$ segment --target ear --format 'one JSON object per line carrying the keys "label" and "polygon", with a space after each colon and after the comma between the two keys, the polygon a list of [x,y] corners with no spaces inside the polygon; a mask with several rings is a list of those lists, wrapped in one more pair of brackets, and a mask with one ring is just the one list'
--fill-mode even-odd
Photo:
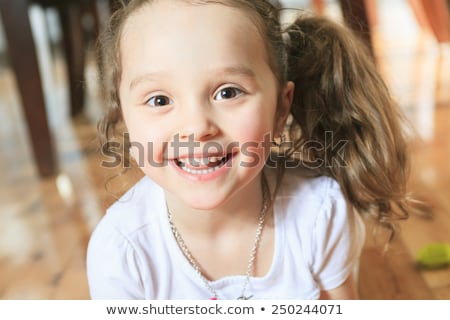
{"label": "ear", "polygon": [[279,136],[283,132],[286,121],[289,114],[293,99],[294,95],[295,85],[293,81],[288,81],[284,86],[281,91],[279,103],[278,108],[276,115],[274,133],[274,137]]}

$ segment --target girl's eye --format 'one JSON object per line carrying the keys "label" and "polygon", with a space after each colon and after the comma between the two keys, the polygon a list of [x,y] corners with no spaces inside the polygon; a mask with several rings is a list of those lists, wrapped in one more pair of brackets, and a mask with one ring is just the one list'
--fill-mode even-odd
{"label": "girl's eye", "polygon": [[153,107],[161,107],[172,104],[173,102],[171,99],[166,96],[160,95],[150,98],[147,102],[147,104]]}
{"label": "girl's eye", "polygon": [[215,94],[214,99],[219,100],[233,99],[234,98],[243,94],[243,91],[237,88],[233,87],[228,87],[218,91],[216,95]]}

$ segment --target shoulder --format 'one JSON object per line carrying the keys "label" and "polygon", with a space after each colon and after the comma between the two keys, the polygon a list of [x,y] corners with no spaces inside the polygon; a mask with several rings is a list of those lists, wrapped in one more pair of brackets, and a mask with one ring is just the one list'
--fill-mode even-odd
{"label": "shoulder", "polygon": [[303,174],[301,170],[293,169],[286,169],[276,198],[295,211],[312,212],[316,213],[329,211],[330,208],[333,204],[346,205],[347,203],[339,185],[333,178],[325,176],[317,176],[313,177]]}
{"label": "shoulder", "polygon": [[87,253],[87,274],[92,298],[144,298],[144,280],[150,278],[146,271],[148,265],[147,246],[152,245],[159,242],[150,240],[158,236],[157,229],[158,215],[164,206],[164,199],[162,191],[155,183],[146,177],[142,179],[110,207],[93,232],[89,241]]}
{"label": "shoulder", "polygon": [[297,221],[297,224],[309,231],[313,228],[322,233],[326,233],[329,228],[342,227],[346,225],[356,223],[352,220],[360,219],[359,215],[348,202],[345,197],[338,182],[330,177],[324,176],[308,177],[299,170],[291,169],[287,169],[285,173],[278,193],[276,197],[276,201],[281,203],[287,214],[291,218]]}
{"label": "shoulder", "polygon": [[298,170],[288,169],[285,174],[277,199],[281,204],[288,223],[286,227],[294,236],[288,236],[294,243],[298,243],[302,256],[308,265],[316,282],[322,290],[336,288],[346,280],[356,264],[362,249],[365,235],[365,229],[363,221],[359,214],[347,201],[338,183],[332,178],[323,176],[317,177],[306,177]]}
{"label": "shoulder", "polygon": [[148,224],[152,224],[157,214],[161,209],[164,204],[164,195],[162,189],[155,183],[147,177],[144,177],[139,181],[109,208],[107,210],[105,215],[96,228],[94,233],[107,227],[116,229],[116,231],[126,235],[130,235]]}
{"label": "shoulder", "polygon": [[124,255],[135,254],[139,254],[141,243],[153,236],[154,232],[157,228],[159,214],[164,208],[164,198],[163,191],[153,182],[149,178],[144,177],[109,208],[107,210],[105,215],[97,225],[94,230],[89,241],[88,250],[88,257],[94,258],[91,260],[97,260],[95,257],[101,256],[106,252],[116,255],[120,254]]}
{"label": "shoulder", "polygon": [[[330,231],[345,228],[354,218],[354,213],[352,208],[347,202],[337,181],[327,176],[317,176],[313,177],[305,175],[301,170],[291,169],[287,169],[280,184],[274,203],[276,211],[280,221],[285,221],[284,225],[288,234],[294,234],[297,238],[292,240],[304,246],[304,254],[311,253],[311,248],[313,247],[330,233]],[[273,175],[268,181],[275,181]],[[307,260],[311,260],[310,256]]]}

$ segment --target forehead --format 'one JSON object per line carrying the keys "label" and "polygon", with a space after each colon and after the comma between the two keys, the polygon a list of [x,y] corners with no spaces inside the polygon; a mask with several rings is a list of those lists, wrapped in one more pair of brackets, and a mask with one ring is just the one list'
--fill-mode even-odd
{"label": "forehead", "polygon": [[150,20],[158,24],[161,29],[168,25],[183,21],[183,17],[189,18],[189,16],[197,15],[197,22],[202,23],[206,25],[219,17],[225,18],[223,20],[231,19],[235,18],[253,27],[257,31],[257,25],[261,26],[261,22],[258,18],[258,14],[242,4],[235,3],[231,0],[149,0],[136,7],[135,11],[131,13],[125,22],[125,28],[133,25],[137,17],[144,15],[146,20]]}
{"label": "forehead", "polygon": [[267,61],[264,42],[254,16],[246,10],[216,3],[193,4],[188,1],[176,0],[167,1],[163,0],[157,0],[152,3],[144,5],[131,15],[126,21],[122,31],[120,46],[122,65],[124,69],[142,59],[147,59],[147,63],[166,61],[177,61],[181,63],[188,63],[189,59],[203,57],[205,62],[224,61],[234,56],[244,60],[252,60],[258,56],[265,61]]}

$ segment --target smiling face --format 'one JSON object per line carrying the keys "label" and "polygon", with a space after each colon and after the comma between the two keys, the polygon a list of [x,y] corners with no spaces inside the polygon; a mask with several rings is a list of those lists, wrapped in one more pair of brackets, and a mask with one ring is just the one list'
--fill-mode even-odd
{"label": "smiling face", "polygon": [[[261,171],[267,158],[274,129],[279,129],[284,119],[276,114],[286,114],[289,107],[292,88],[284,87],[280,100],[277,80],[270,67],[263,40],[257,28],[245,11],[219,4],[193,5],[183,1],[156,1],[139,9],[129,17],[123,29],[120,48],[122,71],[119,92],[123,116],[133,144],[140,146],[133,149],[137,159],[144,158],[145,162],[140,164],[143,172],[176,198],[191,208],[212,210],[258,183]],[[277,105],[281,106],[277,113]]]}

